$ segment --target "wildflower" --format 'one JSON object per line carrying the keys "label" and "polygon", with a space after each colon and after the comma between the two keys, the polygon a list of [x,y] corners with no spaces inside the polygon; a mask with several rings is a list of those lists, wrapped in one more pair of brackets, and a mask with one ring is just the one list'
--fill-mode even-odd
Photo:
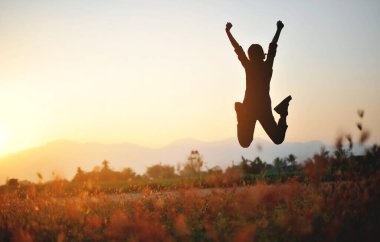
{"label": "wildflower", "polygon": [[181,214],[180,214],[176,217],[174,225],[175,227],[175,228],[179,235],[184,236],[189,234],[189,230],[186,224],[186,219],[185,215]]}

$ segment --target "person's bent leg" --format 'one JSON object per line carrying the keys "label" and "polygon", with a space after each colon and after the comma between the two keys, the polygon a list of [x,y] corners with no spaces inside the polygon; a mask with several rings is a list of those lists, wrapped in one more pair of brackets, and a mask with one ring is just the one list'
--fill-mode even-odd
{"label": "person's bent leg", "polygon": [[237,124],[237,133],[239,144],[244,148],[248,148],[252,142],[253,141],[253,137],[255,126],[256,121],[250,122],[249,122],[246,120],[242,121]]}
{"label": "person's bent leg", "polygon": [[283,143],[285,136],[287,128],[286,117],[285,115],[280,118],[277,124],[271,112],[271,110],[268,110],[259,120],[260,122],[265,131],[274,143],[278,145],[279,144]]}
{"label": "person's bent leg", "polygon": [[249,116],[244,105],[242,103],[236,102],[235,104],[235,108],[237,116],[238,123],[237,126],[237,133],[239,144],[244,148],[248,148],[252,142],[253,140],[253,135],[255,127],[256,120],[250,117]]}

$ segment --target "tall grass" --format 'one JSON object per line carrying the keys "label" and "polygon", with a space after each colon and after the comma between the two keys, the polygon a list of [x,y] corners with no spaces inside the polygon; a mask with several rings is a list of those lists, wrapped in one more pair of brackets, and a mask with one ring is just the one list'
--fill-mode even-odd
{"label": "tall grass", "polygon": [[[174,192],[154,192],[148,189],[139,194],[130,195],[118,194],[111,195],[102,193],[91,195],[87,191],[75,196],[55,196],[50,192],[31,189],[21,194],[16,191],[2,192],[0,196],[0,241],[375,241],[380,235],[379,227],[380,207],[380,171],[366,178],[353,181],[324,182],[317,185],[301,183],[295,180],[284,183],[268,184],[259,182],[252,186],[203,190],[197,189],[181,189]],[[55,193],[65,192],[57,187]]]}
{"label": "tall grass", "polygon": [[[279,177],[272,178],[270,173],[261,173],[248,178],[236,167],[231,167],[223,173],[215,171],[202,178],[168,179],[153,182],[147,185],[141,180],[134,183],[102,183],[96,182],[74,183],[59,179],[48,183],[32,184],[20,186],[14,179],[0,190],[0,241],[189,241],[378,241],[380,236],[380,148],[376,144],[362,156],[352,154],[352,136],[346,136],[337,140],[336,151],[331,154],[323,150],[294,171],[294,163],[289,173],[280,173]],[[368,133],[361,134],[360,140],[364,142],[368,137]],[[346,140],[350,147],[345,151],[342,144]]]}

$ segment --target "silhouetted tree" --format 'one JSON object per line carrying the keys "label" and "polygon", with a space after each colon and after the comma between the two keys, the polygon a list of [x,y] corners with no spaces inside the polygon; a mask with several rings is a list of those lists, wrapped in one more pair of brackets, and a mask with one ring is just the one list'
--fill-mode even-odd
{"label": "silhouetted tree", "polygon": [[287,167],[287,171],[291,171],[292,172],[296,171],[300,169],[299,164],[298,166],[296,159],[298,158],[295,155],[291,154],[289,155],[287,155],[289,156],[285,158]]}
{"label": "silhouetted tree", "polygon": [[12,179],[8,179],[6,182],[7,185],[13,187],[17,187],[19,186],[19,182],[18,179],[14,178],[10,178]]}
{"label": "silhouetted tree", "polygon": [[102,171],[110,171],[109,165],[109,161],[107,160],[103,160],[102,164],[103,166],[101,170]]}
{"label": "silhouetted tree", "polygon": [[276,172],[283,173],[286,169],[287,165],[287,161],[288,160],[284,159],[278,157],[276,158],[275,158],[273,162],[274,166],[274,168],[278,171]]}
{"label": "silhouetted tree", "polygon": [[163,178],[171,178],[175,176],[174,167],[174,166],[158,164],[157,164],[147,168],[146,175],[148,177],[152,179]]}
{"label": "silhouetted tree", "polygon": [[76,174],[72,180],[72,181],[77,182],[82,182],[86,180],[86,175],[84,171],[79,167],[77,167],[77,171]]}
{"label": "silhouetted tree", "polygon": [[203,159],[200,154],[198,150],[192,150],[190,154],[187,159],[187,161],[184,165],[183,169],[180,171],[180,175],[183,176],[193,176],[200,175],[200,172],[202,167],[204,163]]}
{"label": "silhouetted tree", "polygon": [[109,162],[108,160],[104,160],[102,163],[103,166],[100,171],[100,177],[99,177],[101,181],[114,181],[118,179],[118,174],[112,170],[111,170],[109,166]]}
{"label": "silhouetted tree", "polygon": [[217,166],[212,167],[212,168],[207,170],[207,173],[210,174],[218,175],[222,175],[223,171],[221,167],[217,165]]}
{"label": "silhouetted tree", "polygon": [[247,159],[243,157],[241,162],[240,165],[244,174],[260,174],[270,169],[272,166],[264,161],[262,161],[260,157],[256,157],[253,161]]}
{"label": "silhouetted tree", "polygon": [[121,173],[121,179],[123,180],[127,180],[134,179],[136,177],[136,173],[130,168],[124,168]]}

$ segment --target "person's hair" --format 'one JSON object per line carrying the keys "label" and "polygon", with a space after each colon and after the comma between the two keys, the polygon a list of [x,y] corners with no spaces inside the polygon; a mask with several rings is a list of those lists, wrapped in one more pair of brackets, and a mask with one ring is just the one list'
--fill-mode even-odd
{"label": "person's hair", "polygon": [[260,60],[264,60],[265,56],[263,49],[260,44],[253,44],[249,47],[248,52],[248,56],[251,61],[255,60],[253,59]]}

